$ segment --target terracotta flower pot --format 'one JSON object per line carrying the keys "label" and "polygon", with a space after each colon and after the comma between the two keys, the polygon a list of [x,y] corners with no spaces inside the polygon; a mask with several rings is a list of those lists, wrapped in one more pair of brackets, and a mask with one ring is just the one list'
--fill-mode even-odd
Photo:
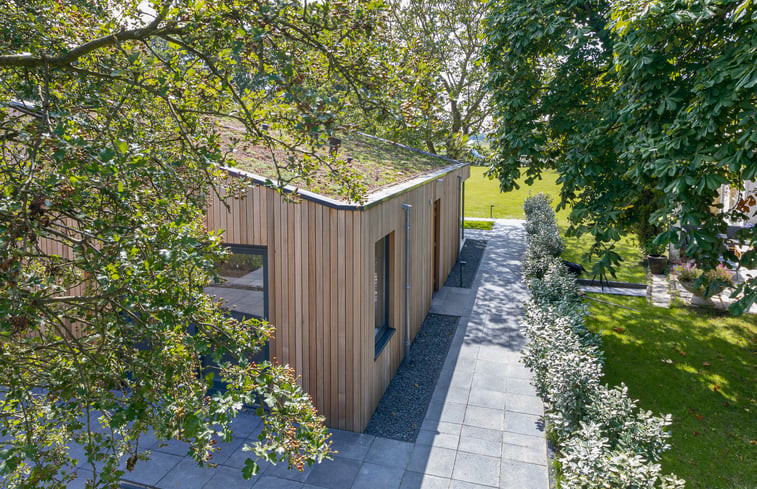
{"label": "terracotta flower pot", "polygon": [[663,255],[648,255],[647,260],[650,272],[653,274],[665,274],[667,268],[668,262],[668,258]]}

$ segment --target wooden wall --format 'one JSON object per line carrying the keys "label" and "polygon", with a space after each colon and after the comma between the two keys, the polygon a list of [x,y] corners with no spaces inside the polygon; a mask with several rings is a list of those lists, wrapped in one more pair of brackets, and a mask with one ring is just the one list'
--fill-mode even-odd
{"label": "wooden wall", "polygon": [[[433,248],[433,201],[441,199],[440,283],[445,278],[457,258],[459,247],[459,175],[466,179],[469,173],[468,167],[462,167],[422,185],[363,209],[337,209],[304,199],[296,203],[289,202],[277,192],[263,185],[250,188],[242,199],[231,200],[229,211],[214,197],[210,204],[207,220],[208,230],[225,230],[224,242],[267,246],[269,321],[276,326],[276,336],[269,349],[273,358],[294,368],[302,386],[312,397],[316,406],[331,427],[362,432],[401,361],[404,348],[405,216],[402,203],[412,204],[411,311],[411,338],[415,336],[430,306],[433,291],[432,268]],[[394,232],[390,261],[391,271],[390,325],[397,330],[378,358],[374,362],[374,302],[373,281],[375,242]]]}

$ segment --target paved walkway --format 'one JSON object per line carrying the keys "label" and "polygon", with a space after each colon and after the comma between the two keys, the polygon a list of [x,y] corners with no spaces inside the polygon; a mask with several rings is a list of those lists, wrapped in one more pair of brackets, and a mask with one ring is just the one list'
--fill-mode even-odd
{"label": "paved walkway", "polygon": [[[259,432],[261,421],[251,414],[242,414],[234,423],[236,441],[223,445],[214,459],[220,465],[214,469],[202,469],[186,455],[186,445],[177,441],[160,448],[153,439],[145,441],[146,448],[152,443],[152,457],[123,478],[137,484],[166,489],[291,489],[363,489],[474,489],[479,488],[548,489],[547,449],[541,419],[544,407],[529,383],[530,372],[519,363],[519,352],[526,342],[519,330],[523,304],[528,294],[521,277],[521,259],[524,249],[524,233],[521,221],[497,220],[493,231],[466,231],[466,237],[489,239],[473,289],[444,288],[437,296],[431,310],[462,316],[419,435],[415,444],[337,430],[333,431],[333,448],[339,452],[333,459],[299,473],[280,466],[265,466],[259,475],[246,482],[241,476],[241,468],[249,453],[240,449],[246,438],[254,438]],[[82,468],[72,488],[82,487],[88,471]]]}

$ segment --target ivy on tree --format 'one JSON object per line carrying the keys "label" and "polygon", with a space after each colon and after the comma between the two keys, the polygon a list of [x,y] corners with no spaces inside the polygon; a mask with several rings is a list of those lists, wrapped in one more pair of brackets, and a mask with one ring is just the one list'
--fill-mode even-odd
{"label": "ivy on tree", "polygon": [[[497,122],[494,142],[499,154],[489,173],[499,178],[503,190],[511,189],[522,172],[532,182],[547,168],[557,169],[562,186],[560,206],[571,206],[569,234],[591,233],[596,241],[592,251],[600,257],[592,272],[603,276],[621,263],[612,246],[621,234],[630,230],[653,239],[649,245],[673,244],[706,269],[712,269],[723,259],[747,268],[757,268],[757,252],[751,250],[757,236],[756,228],[744,228],[737,238],[751,249],[738,258],[721,238],[730,223],[749,218],[754,211],[739,205],[725,212],[717,202],[722,185],[743,189],[745,181],[757,178],[757,14],[753,1],[723,0],[645,2],[639,1],[508,0],[491,2],[487,26],[487,57]],[[751,278],[735,291],[745,295],[731,310],[738,314],[757,300],[757,283]]]}
{"label": "ivy on tree", "polygon": [[[86,467],[93,472],[88,487],[116,487],[123,473],[147,456],[137,438],[151,429],[159,440],[179,439],[190,442],[190,452],[198,463],[212,465],[215,440],[232,436],[229,423],[244,405],[259,401],[265,426],[250,455],[300,468],[327,457],[330,445],[323,421],[286,366],[252,362],[253,356],[270,337],[274,328],[264,322],[232,320],[201,289],[216,277],[215,266],[227,257],[221,236],[207,233],[202,224],[209,192],[233,196],[216,167],[234,164],[231,149],[235,143],[270,147],[282,182],[302,180],[332,160],[318,158],[318,149],[339,126],[346,92],[354,103],[371,105],[377,85],[373,65],[382,48],[373,37],[386,18],[382,2],[340,1],[312,3],[273,1],[206,2],[201,0],[60,2],[55,0],[10,0],[0,11],[0,234],[0,433],[0,477],[8,487],[65,487],[74,470],[67,449],[72,440],[84,446]],[[227,391],[207,396],[212,381],[201,368],[203,356],[218,362]],[[360,199],[360,186],[336,164],[332,173],[348,198]],[[218,123],[231,118],[246,128],[239,140],[224,141]],[[316,76],[341,89],[328,98],[308,87]],[[248,478],[257,468],[251,459],[243,471]]]}

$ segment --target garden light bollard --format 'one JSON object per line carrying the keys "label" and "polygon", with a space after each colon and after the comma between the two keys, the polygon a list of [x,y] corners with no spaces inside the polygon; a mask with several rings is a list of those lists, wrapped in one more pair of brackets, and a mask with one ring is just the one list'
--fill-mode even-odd
{"label": "garden light bollard", "polygon": [[491,204],[490,207],[490,218],[493,218],[493,210],[494,204]]}

